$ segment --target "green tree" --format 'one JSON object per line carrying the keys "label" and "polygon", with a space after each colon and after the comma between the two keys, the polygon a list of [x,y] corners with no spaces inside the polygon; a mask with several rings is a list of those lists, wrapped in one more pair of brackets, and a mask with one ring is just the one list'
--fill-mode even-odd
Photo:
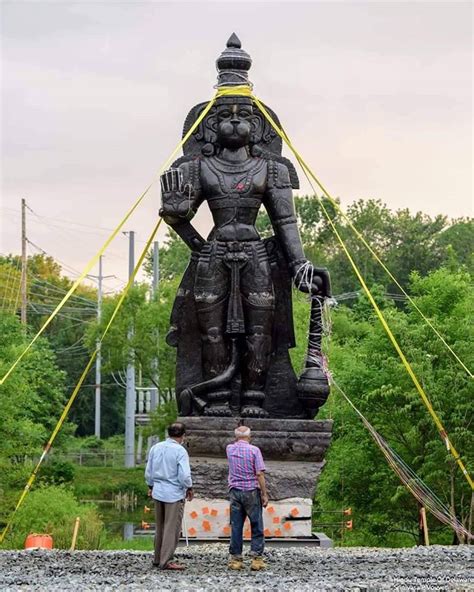
{"label": "green tree", "polygon": [[[172,229],[168,228],[167,234],[165,242],[161,243],[159,247],[159,267],[160,279],[166,281],[173,280],[182,276],[188,264],[190,256],[190,249]],[[144,270],[150,279],[153,274],[153,251],[151,250],[146,257],[144,265]]]}
{"label": "green tree", "polygon": [[[64,386],[65,374],[57,366],[54,355],[46,339],[40,338],[18,366],[0,388],[0,516],[11,509],[14,498],[25,483],[27,476],[32,469],[32,459],[40,455],[60,416],[67,398]],[[28,340],[17,318],[11,315],[1,314],[0,319],[0,375],[3,376],[27,344]],[[74,426],[67,422],[58,436],[55,445],[60,447],[73,431]]]}
{"label": "green tree", "polygon": [[[146,386],[154,384],[164,391],[174,388],[175,360],[176,350],[168,345],[165,340],[168,331],[171,309],[178,286],[178,279],[160,282],[158,293],[155,299],[149,299],[149,288],[146,284],[136,285],[129,292],[121,308],[103,343],[104,371],[116,373],[123,372],[129,362],[132,350],[140,381]],[[105,303],[101,325],[92,325],[88,338],[91,348],[98,335],[102,333],[110,318],[119,296],[119,295]],[[133,331],[131,335],[129,330],[133,325]]]}
{"label": "green tree", "polygon": [[[461,520],[467,525],[471,501],[471,492],[440,437],[434,424],[380,324],[373,314],[367,314],[368,308],[359,306],[352,309],[341,307],[334,315],[334,329],[331,347],[331,369],[338,383],[384,438]],[[335,419],[335,432],[319,491],[319,505],[326,510],[347,506],[355,508],[357,529],[348,539],[354,544],[407,544],[418,539],[418,514],[416,502],[388,468],[384,458],[351,410],[334,392],[323,414]],[[472,431],[472,386],[466,373],[462,371],[430,329],[409,306],[405,311],[393,308],[387,302],[384,314],[423,385],[457,449],[463,453],[465,465],[472,465],[473,436]],[[440,269],[424,277],[415,273],[411,278],[411,290],[417,304],[436,325],[468,366],[473,366],[472,344],[473,330],[466,321],[472,313],[474,294],[468,273]],[[444,543],[452,541],[452,533],[433,519],[431,523],[432,539]]]}

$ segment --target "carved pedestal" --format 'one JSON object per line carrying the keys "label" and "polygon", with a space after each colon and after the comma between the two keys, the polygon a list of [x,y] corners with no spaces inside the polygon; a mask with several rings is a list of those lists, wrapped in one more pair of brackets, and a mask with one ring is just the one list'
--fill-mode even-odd
{"label": "carved pedestal", "polygon": [[[324,466],[324,457],[331,440],[332,424],[331,420],[255,419],[199,417],[178,418],[186,425],[186,441],[191,461],[195,498],[192,503],[187,503],[185,520],[188,536],[199,538],[227,538],[230,532],[227,476],[228,468],[225,451],[227,445],[235,440],[234,429],[243,423],[251,429],[251,443],[261,448],[266,466],[266,479],[270,502],[264,513],[265,534],[267,538],[278,537],[311,537],[311,510],[319,476]],[[248,525],[243,530],[246,538],[250,538],[250,531]]]}

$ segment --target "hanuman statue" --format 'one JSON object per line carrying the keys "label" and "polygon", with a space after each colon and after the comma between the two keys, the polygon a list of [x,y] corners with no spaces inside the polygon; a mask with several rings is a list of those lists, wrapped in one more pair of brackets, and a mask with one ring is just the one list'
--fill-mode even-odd
{"label": "hanuman statue", "polygon": [[[191,249],[191,256],[174,303],[167,343],[178,348],[176,386],[180,415],[190,415],[299,418],[314,415],[328,394],[327,380],[320,370],[316,369],[317,396],[312,396],[307,380],[298,383],[287,350],[295,345],[292,319],[291,284],[322,299],[330,295],[329,275],[325,269],[315,268],[305,257],[298,229],[291,189],[299,187],[297,174],[291,162],[281,156],[282,142],[249,96],[226,94],[219,97],[183,148],[184,153],[161,178],[162,194],[161,216]],[[242,48],[239,40],[234,33],[217,61],[218,88],[247,85],[251,58]],[[189,222],[203,201],[209,205],[214,226],[206,241]],[[275,234],[271,238],[262,240],[256,228],[257,215],[262,205],[268,214]],[[202,102],[192,109],[185,121],[183,135],[187,133],[207,104]],[[276,114],[267,107],[273,119],[279,124]]]}

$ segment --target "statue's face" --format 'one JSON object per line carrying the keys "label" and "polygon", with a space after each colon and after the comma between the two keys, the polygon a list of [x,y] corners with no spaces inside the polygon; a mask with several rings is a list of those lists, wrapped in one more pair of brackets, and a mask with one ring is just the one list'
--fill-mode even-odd
{"label": "statue's face", "polygon": [[217,113],[217,129],[218,141],[221,146],[232,149],[237,149],[246,145],[249,143],[252,127],[251,120],[253,115],[252,106],[247,104],[226,104],[219,106]]}

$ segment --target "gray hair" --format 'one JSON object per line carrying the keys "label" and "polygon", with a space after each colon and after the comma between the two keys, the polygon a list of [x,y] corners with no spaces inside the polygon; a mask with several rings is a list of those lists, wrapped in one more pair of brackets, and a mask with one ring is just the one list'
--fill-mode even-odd
{"label": "gray hair", "polygon": [[249,427],[245,426],[239,426],[234,430],[235,436],[238,440],[238,438],[249,437],[251,433],[251,431]]}

